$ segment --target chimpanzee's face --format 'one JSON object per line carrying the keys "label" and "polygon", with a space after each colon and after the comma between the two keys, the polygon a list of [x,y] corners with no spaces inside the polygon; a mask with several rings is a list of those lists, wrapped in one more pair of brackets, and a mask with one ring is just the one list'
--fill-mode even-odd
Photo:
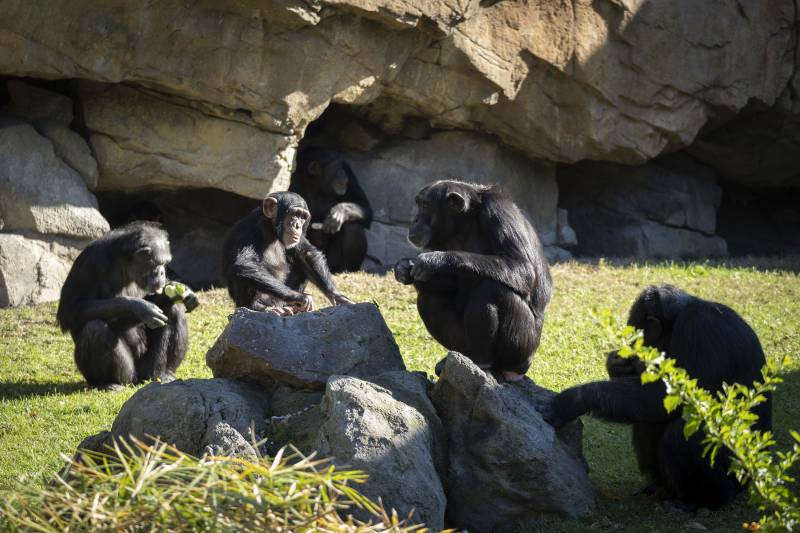
{"label": "chimpanzee's face", "polygon": [[131,262],[130,269],[132,280],[147,294],[154,294],[161,293],[167,281],[166,274],[166,266],[172,259],[170,253],[168,241],[157,240],[144,247],[137,250]]}
{"label": "chimpanzee's face", "polygon": [[291,248],[299,244],[304,234],[307,224],[310,219],[310,212],[306,209],[300,206],[292,206],[287,210],[282,222],[282,234],[281,239],[286,249]]}
{"label": "chimpanzee's face", "polygon": [[439,181],[420,190],[415,199],[417,210],[416,214],[409,228],[408,239],[411,244],[422,249],[436,249],[458,234],[461,217],[468,210],[468,203],[462,191],[452,190],[446,181]]}
{"label": "chimpanzee's face", "polygon": [[308,168],[308,173],[320,180],[322,188],[329,191],[338,196],[343,196],[347,191],[349,180],[349,174],[346,167],[347,163],[342,159],[338,157],[331,159],[318,159],[309,163]]}
{"label": "chimpanzee's face", "polygon": [[311,216],[305,201],[301,196],[291,192],[271,193],[264,199],[262,209],[264,216],[271,221],[278,237],[286,249],[291,249],[300,243],[307,230]]}

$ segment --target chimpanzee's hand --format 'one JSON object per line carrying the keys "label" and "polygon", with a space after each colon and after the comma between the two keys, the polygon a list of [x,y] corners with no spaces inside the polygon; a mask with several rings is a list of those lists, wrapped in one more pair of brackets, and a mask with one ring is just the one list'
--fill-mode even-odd
{"label": "chimpanzee's hand", "polygon": [[330,234],[334,234],[340,231],[346,219],[346,208],[341,204],[336,204],[330,211],[323,224],[323,231]]}
{"label": "chimpanzee's hand", "polygon": [[148,329],[155,329],[163,327],[168,323],[168,318],[164,313],[160,307],[153,303],[142,299],[135,299],[134,313],[137,319],[141,321]]}
{"label": "chimpanzee's hand", "polygon": [[542,414],[546,421],[557,429],[586,413],[588,409],[583,398],[583,391],[581,386],[576,386],[565,390],[555,396],[553,399],[549,409],[545,409]]}
{"label": "chimpanzee's hand", "polygon": [[353,305],[355,302],[344,296],[338,293],[334,293],[329,299],[333,306],[344,305]]}
{"label": "chimpanzee's hand", "polygon": [[415,263],[415,259],[402,259],[395,265],[394,270],[395,277],[397,281],[403,284],[407,285],[413,283],[413,277],[411,276],[411,272],[413,268]]}
{"label": "chimpanzee's hand", "polygon": [[612,351],[607,354],[606,366],[607,372],[610,378],[632,377],[638,376],[644,371],[644,363],[639,359],[635,357],[630,357],[624,358],[619,355],[617,351]]}
{"label": "chimpanzee's hand", "polygon": [[301,294],[300,298],[289,303],[291,310],[295,313],[312,311],[314,307],[313,300],[312,296],[308,294]]}
{"label": "chimpanzee's hand", "polygon": [[444,252],[435,251],[433,252],[425,252],[418,255],[411,271],[411,276],[413,280],[423,282],[428,281],[431,277],[440,267],[443,262],[444,256]]}

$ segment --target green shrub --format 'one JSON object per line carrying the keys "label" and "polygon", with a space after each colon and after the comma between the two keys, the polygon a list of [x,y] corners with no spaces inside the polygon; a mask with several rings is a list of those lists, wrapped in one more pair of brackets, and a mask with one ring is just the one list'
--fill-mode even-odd
{"label": "green shrub", "polygon": [[800,456],[800,435],[795,431],[790,432],[793,439],[792,448],[786,452],[772,450],[775,441],[771,431],[762,432],[751,427],[758,418],[752,411],[754,407],[766,401],[766,395],[774,391],[783,380],[776,375],[775,369],[768,365],[763,369],[764,381],[749,388],[741,384],[725,384],[722,390],[714,394],[698,386],[696,379],[691,378],[686,371],[676,366],[676,361],[655,349],[645,346],[642,332],[617,323],[610,311],[605,310],[596,316],[605,327],[614,345],[619,347],[619,354],[624,357],[639,357],[647,366],[641,377],[643,384],[663,380],[668,391],[663,404],[669,413],[681,407],[685,423],[684,433],[687,438],[699,430],[703,432],[704,455],[713,463],[717,454],[723,446],[732,453],[731,471],[742,484],[747,484],[751,500],[764,513],[759,522],[742,525],[747,529],[755,531],[794,531],[800,529],[800,507],[795,491],[795,479],[791,473]]}
{"label": "green shrub", "polygon": [[[180,530],[203,531],[232,531],[423,532],[421,526],[408,525],[359,494],[349,484],[364,482],[366,475],[357,471],[339,471],[325,462],[282,450],[272,459],[262,458],[252,461],[240,458],[214,457],[194,458],[164,444],[150,446],[137,441],[127,445],[117,445],[106,454],[85,451],[79,460],[69,460],[67,468],[46,487],[19,488],[0,494],[0,525],[4,531],[171,531]],[[375,517],[369,524],[344,516],[351,505],[367,510]]]}

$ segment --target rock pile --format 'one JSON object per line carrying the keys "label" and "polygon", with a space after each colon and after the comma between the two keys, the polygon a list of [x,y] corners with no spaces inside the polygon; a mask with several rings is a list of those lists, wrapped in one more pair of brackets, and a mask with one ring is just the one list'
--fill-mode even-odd
{"label": "rock pile", "polygon": [[[133,395],[123,407],[110,431],[86,439],[81,446],[98,450],[112,438],[157,436],[190,453],[230,453],[249,457],[291,444],[307,454],[315,452],[341,466],[364,470],[370,478],[358,489],[373,500],[381,499],[385,506],[439,531],[444,525],[489,532],[511,524],[532,523],[545,515],[580,516],[591,510],[594,493],[581,452],[581,422],[574,423],[557,432],[543,420],[537,408],[553,393],[528,382],[509,384],[499,382],[459,354],[449,354],[440,380],[435,385],[424,375],[406,370],[393,338],[375,305],[359,303],[286,318],[239,309],[206,358],[216,378],[148,385]],[[265,441],[262,450],[255,450],[253,442]]]}

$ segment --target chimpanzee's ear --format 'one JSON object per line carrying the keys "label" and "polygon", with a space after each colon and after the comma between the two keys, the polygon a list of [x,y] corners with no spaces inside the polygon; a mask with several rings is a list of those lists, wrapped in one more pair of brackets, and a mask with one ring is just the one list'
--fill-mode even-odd
{"label": "chimpanzee's ear", "polygon": [[644,332],[646,341],[653,342],[657,340],[661,337],[662,333],[662,325],[660,320],[656,317],[652,316],[648,316],[645,326]]}
{"label": "chimpanzee's ear", "polygon": [[262,205],[262,210],[265,217],[269,219],[274,219],[277,213],[278,201],[274,196],[268,196],[264,198]]}
{"label": "chimpanzee's ear", "polygon": [[322,176],[322,167],[321,163],[317,160],[313,160],[308,164],[307,169],[309,174],[313,176]]}
{"label": "chimpanzee's ear", "polygon": [[466,212],[468,208],[468,199],[460,193],[456,192],[449,192],[446,197],[448,202],[449,207],[454,211],[460,213]]}

